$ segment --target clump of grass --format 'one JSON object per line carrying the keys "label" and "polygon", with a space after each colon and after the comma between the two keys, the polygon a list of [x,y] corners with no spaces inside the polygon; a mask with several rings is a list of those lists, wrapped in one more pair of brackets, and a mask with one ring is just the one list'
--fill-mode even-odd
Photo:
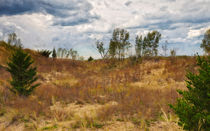
{"label": "clump of grass", "polygon": [[56,126],[58,125],[55,125],[51,126],[44,127],[40,130],[51,130],[59,128]]}
{"label": "clump of grass", "polygon": [[104,123],[99,121],[99,120],[96,119],[98,118],[91,117],[86,115],[84,118],[80,118],[77,120],[76,121],[72,126],[72,128],[102,128],[105,124]]}
{"label": "clump of grass", "polygon": [[165,68],[164,66],[165,72],[166,72],[170,73],[170,77],[176,81],[184,81],[185,79],[186,69],[194,72],[195,70],[196,62],[194,57],[181,57],[179,58],[174,59],[176,60],[170,61],[166,61]]}
{"label": "clump of grass", "polygon": [[64,121],[71,120],[74,114],[74,112],[69,109],[65,109],[64,106],[63,106],[59,103],[55,103],[54,105],[50,107],[50,114],[51,118],[55,119],[57,121]]}

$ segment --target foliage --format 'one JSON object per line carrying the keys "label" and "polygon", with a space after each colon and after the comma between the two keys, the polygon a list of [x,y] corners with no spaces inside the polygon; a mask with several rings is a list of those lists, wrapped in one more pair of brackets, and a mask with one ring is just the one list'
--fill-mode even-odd
{"label": "foliage", "polygon": [[58,58],[62,58],[61,53],[62,52],[62,48],[58,48],[57,51],[57,56]]}
{"label": "foliage", "polygon": [[205,58],[200,58],[198,55],[197,60],[197,64],[200,68],[199,70],[199,74],[194,74],[190,72],[185,76],[189,79],[187,80],[186,81],[188,90],[184,91],[178,89],[178,93],[183,96],[182,97],[177,99],[177,103],[174,105],[170,105],[170,106],[175,112],[178,115],[179,119],[179,124],[185,128],[183,129],[196,131],[205,130],[210,130],[210,79],[210,58],[209,56],[206,60]]}
{"label": "foliage", "polygon": [[8,65],[7,70],[11,75],[12,79],[10,82],[12,88],[8,88],[13,92],[18,94],[21,96],[27,96],[31,94],[32,92],[39,84],[36,84],[32,85],[38,78],[36,75],[36,67],[30,67],[33,62],[31,56],[26,53],[25,53],[21,48],[17,49],[9,60],[11,61],[7,63]]}
{"label": "foliage", "polygon": [[67,50],[64,48],[58,48],[57,53],[58,58],[66,58],[67,56]]}
{"label": "foliage", "polygon": [[49,58],[49,57],[52,52],[53,51],[47,50],[40,50],[42,51],[38,51],[40,55],[44,56],[45,57]]}
{"label": "foliage", "polygon": [[136,46],[135,44],[136,55],[137,57],[141,57],[142,55],[143,48],[142,50],[143,46],[143,43],[142,36],[136,36],[136,41],[135,39]]}
{"label": "foliage", "polygon": [[159,42],[161,38],[161,34],[157,31],[151,31],[153,32],[149,32],[143,39],[141,35],[139,38],[141,40],[141,44],[140,42],[142,49],[142,55],[147,56],[157,56],[158,54],[158,49],[157,49],[159,45]]}
{"label": "foliage", "polygon": [[210,29],[209,29],[205,32],[204,37],[202,41],[202,44],[200,45],[201,49],[202,47],[204,51],[208,54],[210,54]]}
{"label": "foliage", "polygon": [[72,49],[72,47],[68,52],[67,57],[68,59],[69,55],[72,60],[76,60],[78,57],[79,56],[77,51]]}
{"label": "foliage", "polygon": [[173,57],[177,56],[176,55],[176,51],[177,50],[174,49],[170,50],[170,55]]}
{"label": "foliage", "polygon": [[112,58],[118,57],[118,59],[122,59],[124,58],[126,54],[125,55],[126,50],[128,50],[131,46],[130,42],[129,41],[129,32],[125,31],[127,30],[117,28],[115,29],[114,29],[113,33],[111,41],[110,39],[109,49],[109,53]]}
{"label": "foliage", "polygon": [[78,59],[79,55],[77,51],[73,49],[72,48],[68,50],[64,48],[58,48],[57,52],[57,56],[60,58],[69,58],[74,60]]}
{"label": "foliage", "polygon": [[55,48],[53,48],[52,57],[55,59],[57,56]]}
{"label": "foliage", "polygon": [[96,44],[97,51],[99,52],[103,60],[107,55],[107,51],[106,53],[105,50],[103,42],[97,41]]}
{"label": "foliage", "polygon": [[88,59],[88,61],[93,61],[94,59],[90,56]]}
{"label": "foliage", "polygon": [[8,42],[7,43],[12,46],[18,47],[22,47],[21,40],[17,37],[16,33],[12,33],[8,35]]}
{"label": "foliage", "polygon": [[83,61],[84,59],[83,55],[82,57],[81,55],[78,59],[78,60]]}

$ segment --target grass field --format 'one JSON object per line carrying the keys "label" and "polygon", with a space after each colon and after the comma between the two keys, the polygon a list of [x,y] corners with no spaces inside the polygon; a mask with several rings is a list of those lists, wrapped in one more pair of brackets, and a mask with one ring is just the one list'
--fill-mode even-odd
{"label": "grass field", "polygon": [[40,86],[36,88],[35,92],[27,98],[14,95],[8,90],[10,75],[5,69],[9,54],[13,50],[6,47],[2,41],[0,44],[0,130],[11,131],[49,130],[83,130],[128,131],[150,130],[153,131],[176,131],[183,130],[177,124],[178,119],[169,108],[168,103],[175,103],[178,96],[177,89],[185,89],[185,77],[186,71],[196,72],[196,62],[195,57],[185,56],[144,58],[140,61],[136,61],[128,58],[123,61],[113,60],[95,60],[90,62],[86,61],[80,61],[65,59],[58,59],[54,60],[50,58],[46,58],[39,55],[34,51],[27,49],[25,51],[31,54],[35,61],[34,66],[37,66]]}

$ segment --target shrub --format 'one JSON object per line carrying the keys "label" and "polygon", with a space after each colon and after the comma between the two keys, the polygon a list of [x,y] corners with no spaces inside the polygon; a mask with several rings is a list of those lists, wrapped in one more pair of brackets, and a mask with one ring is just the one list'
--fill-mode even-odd
{"label": "shrub", "polygon": [[42,51],[38,51],[40,55],[41,55],[48,58],[52,52],[49,50],[40,50]]}
{"label": "shrub", "polygon": [[131,56],[129,58],[131,66],[132,65],[136,65],[142,62],[142,58],[141,57]]}
{"label": "shrub", "polygon": [[170,105],[170,106],[175,112],[178,115],[179,119],[179,125],[183,126],[185,130],[191,130],[195,131],[206,130],[210,130],[210,112],[209,114],[210,108],[210,57],[207,58],[209,59],[201,58],[198,55],[197,61],[197,65],[200,67],[199,72],[197,75],[190,72],[185,76],[189,79],[187,80],[186,81],[188,90],[183,91],[179,90],[178,89],[178,93],[183,96],[182,97],[177,99],[177,103],[174,105]]}
{"label": "shrub", "polygon": [[94,59],[90,56],[88,59],[88,61],[93,61]]}
{"label": "shrub", "polygon": [[10,88],[11,91],[15,93],[17,93],[21,96],[27,96],[31,94],[35,87],[36,87],[40,84],[31,85],[39,78],[36,75],[36,67],[30,67],[33,62],[31,56],[26,53],[20,48],[16,50],[10,59],[10,62],[6,63],[8,64],[7,71],[10,72],[12,79],[10,82],[12,88]]}

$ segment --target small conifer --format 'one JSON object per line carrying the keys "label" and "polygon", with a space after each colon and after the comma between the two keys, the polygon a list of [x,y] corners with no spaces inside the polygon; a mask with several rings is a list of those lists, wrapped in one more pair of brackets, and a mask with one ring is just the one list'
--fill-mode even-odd
{"label": "small conifer", "polygon": [[21,96],[27,96],[31,94],[32,92],[39,84],[33,84],[38,78],[36,75],[36,67],[31,67],[31,65],[34,62],[29,54],[24,52],[21,48],[17,48],[14,53],[9,60],[11,60],[7,63],[8,65],[7,70],[11,75],[12,79],[10,82],[10,83],[12,87],[10,88],[9,89],[16,94],[20,95]]}

